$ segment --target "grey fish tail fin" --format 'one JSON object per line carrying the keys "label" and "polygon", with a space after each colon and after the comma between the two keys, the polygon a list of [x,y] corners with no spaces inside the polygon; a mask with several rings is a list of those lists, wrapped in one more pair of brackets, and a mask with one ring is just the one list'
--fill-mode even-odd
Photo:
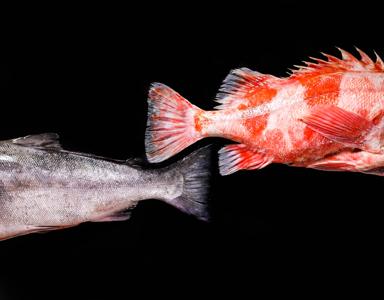
{"label": "grey fish tail fin", "polygon": [[183,192],[179,197],[166,200],[166,202],[186,213],[192,215],[201,220],[205,221],[209,221],[208,203],[210,170],[211,152],[210,145],[197,150],[179,162],[176,163],[176,168],[183,176]]}

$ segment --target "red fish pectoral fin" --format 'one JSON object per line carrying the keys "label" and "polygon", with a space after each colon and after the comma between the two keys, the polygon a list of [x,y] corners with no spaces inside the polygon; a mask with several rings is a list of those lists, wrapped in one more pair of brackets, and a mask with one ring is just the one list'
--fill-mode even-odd
{"label": "red fish pectoral fin", "polygon": [[327,138],[333,141],[347,145],[351,147],[368,150],[369,146],[365,145],[365,138],[373,127],[373,123],[365,118],[353,113],[332,105],[327,106],[323,106],[315,108],[310,115],[306,116],[301,120],[310,128]]}
{"label": "red fish pectoral fin", "polygon": [[246,145],[242,144],[234,144],[222,148],[219,152],[219,166],[221,175],[228,175],[243,169],[251,170],[254,169],[260,169],[266,166],[272,162],[273,158],[265,154],[260,152],[256,152],[248,149]]}

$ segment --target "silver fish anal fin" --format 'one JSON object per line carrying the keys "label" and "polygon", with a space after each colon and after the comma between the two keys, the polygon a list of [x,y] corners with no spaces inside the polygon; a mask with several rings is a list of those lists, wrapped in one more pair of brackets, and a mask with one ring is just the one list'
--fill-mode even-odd
{"label": "silver fish anal fin", "polygon": [[132,209],[121,211],[115,212],[110,215],[104,216],[103,217],[92,220],[92,222],[105,222],[120,221],[124,221],[128,220],[131,216],[131,212],[133,208],[130,208]]}

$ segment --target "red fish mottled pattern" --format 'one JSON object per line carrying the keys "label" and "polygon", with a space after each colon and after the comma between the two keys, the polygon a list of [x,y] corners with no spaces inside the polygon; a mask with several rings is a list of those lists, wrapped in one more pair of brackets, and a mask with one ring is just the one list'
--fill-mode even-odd
{"label": "red fish mottled pattern", "polygon": [[[377,55],[375,63],[367,55],[358,49],[361,59],[355,58],[352,54],[340,49],[342,58],[325,54],[326,60],[314,58],[304,66],[297,68],[288,78],[280,78],[260,73],[244,68],[233,70],[224,81],[216,100],[220,104],[215,111],[204,111],[193,105],[177,93],[165,85],[154,83],[149,93],[149,112],[146,139],[147,156],[150,162],[160,162],[177,153],[193,143],[205,137],[223,137],[239,143],[224,147],[219,153],[220,171],[224,175],[243,169],[259,169],[271,163],[279,163],[323,169],[358,171],[366,171],[378,167],[377,162],[382,161],[384,138],[384,63]],[[340,167],[347,158],[349,168]],[[339,164],[328,164],[328,157]],[[376,161],[371,167],[367,161]],[[366,160],[372,154],[375,158]],[[357,156],[356,151],[362,152]]]}

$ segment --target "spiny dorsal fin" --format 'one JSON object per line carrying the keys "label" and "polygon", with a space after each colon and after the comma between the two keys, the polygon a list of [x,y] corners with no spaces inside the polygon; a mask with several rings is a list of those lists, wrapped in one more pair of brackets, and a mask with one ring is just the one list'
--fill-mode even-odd
{"label": "spiny dorsal fin", "polygon": [[24,137],[13,139],[12,142],[16,144],[28,147],[43,148],[49,149],[62,150],[61,146],[59,142],[59,135],[55,133],[42,133],[44,134],[29,135]]}
{"label": "spiny dorsal fin", "polygon": [[268,95],[263,95],[263,92],[269,93],[271,89],[269,85],[272,82],[280,79],[271,75],[264,74],[245,68],[233,69],[225,79],[216,97],[216,102],[220,103],[220,105],[214,108],[218,109],[239,108],[242,104],[246,107],[252,104],[252,106],[257,106],[261,102],[268,100]]}
{"label": "spiny dorsal fin", "polygon": [[375,66],[377,70],[384,70],[384,63],[380,56],[374,51],[375,57],[376,57]]}
{"label": "spiny dorsal fin", "polygon": [[356,58],[355,56],[348,52],[342,49],[337,48],[340,52],[342,57],[341,59],[329,54],[322,53],[322,55],[326,57],[327,60],[316,58],[310,57],[310,59],[314,61],[310,62],[304,61],[305,66],[294,66],[298,68],[293,70],[292,71],[291,78],[298,78],[306,76],[315,76],[323,74],[345,71],[357,72],[361,71],[380,72],[384,72],[384,64],[380,57],[375,52],[376,58],[375,62],[364,52],[356,47],[356,51],[360,54],[360,59]]}

